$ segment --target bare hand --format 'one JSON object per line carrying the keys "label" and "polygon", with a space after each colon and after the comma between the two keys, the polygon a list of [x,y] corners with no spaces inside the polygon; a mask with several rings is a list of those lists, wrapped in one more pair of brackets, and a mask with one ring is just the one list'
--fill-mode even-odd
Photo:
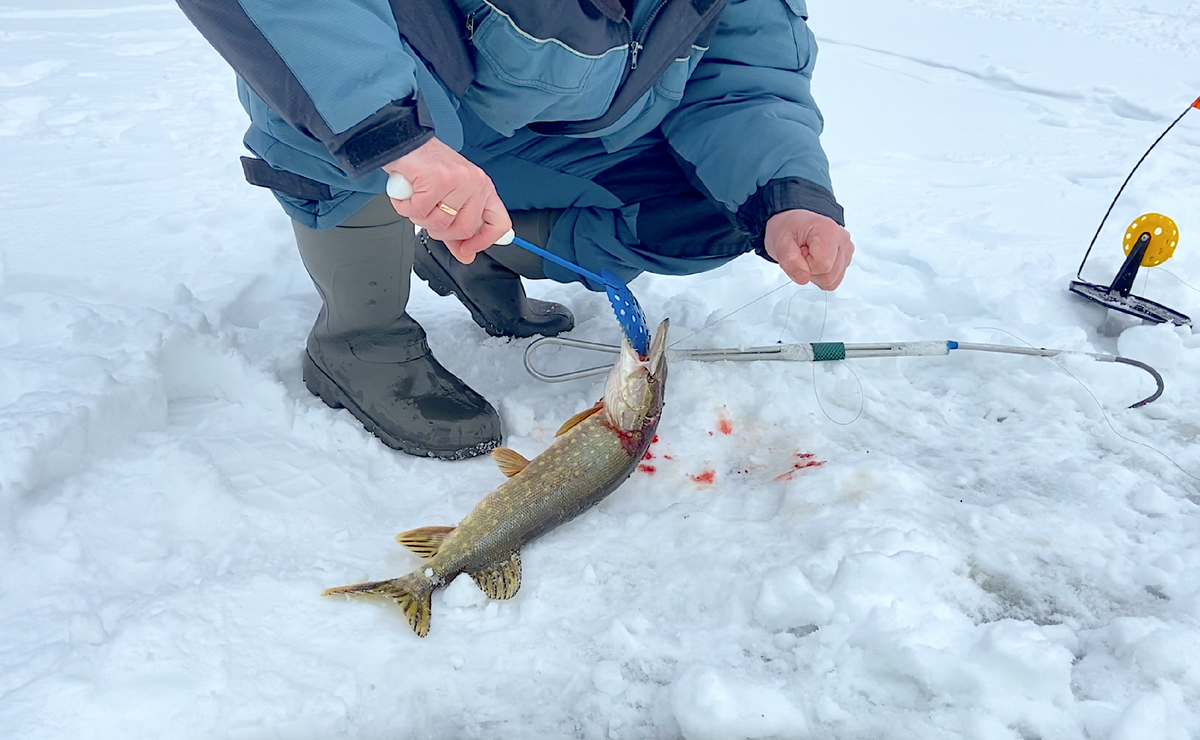
{"label": "bare hand", "polygon": [[476,254],[491,246],[511,229],[511,220],[489,176],[481,169],[452,149],[434,138],[411,152],[383,166],[385,172],[402,174],[412,185],[414,195],[408,200],[391,200],[396,212],[426,229],[431,237],[445,243],[453,255],[461,262],[469,264]]}
{"label": "bare hand", "polygon": [[808,210],[789,210],[774,215],[767,222],[764,239],[767,254],[778,263],[785,273],[796,283],[804,285],[810,282],[827,291],[835,290],[842,281],[854,253],[854,246],[849,233],[830,218]]}

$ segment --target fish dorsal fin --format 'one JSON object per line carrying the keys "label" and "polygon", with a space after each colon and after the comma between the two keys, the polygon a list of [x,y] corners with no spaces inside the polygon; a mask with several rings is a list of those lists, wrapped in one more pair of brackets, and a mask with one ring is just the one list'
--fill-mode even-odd
{"label": "fish dorsal fin", "polygon": [[592,415],[599,411],[602,407],[602,401],[599,401],[592,407],[574,415],[564,422],[554,436],[562,436],[562,435]]}
{"label": "fish dorsal fin", "polygon": [[490,599],[509,599],[516,595],[521,583],[521,566],[519,552],[514,552],[510,557],[483,570],[471,574],[472,578],[479,587]]}
{"label": "fish dorsal fin", "polygon": [[504,475],[511,478],[523,470],[529,464],[529,460],[516,451],[506,447],[497,447],[492,451],[491,455]]}
{"label": "fish dorsal fin", "polygon": [[404,532],[396,536],[397,541],[412,552],[424,559],[429,559],[435,556],[441,547],[445,539],[456,528],[443,526],[429,526]]}

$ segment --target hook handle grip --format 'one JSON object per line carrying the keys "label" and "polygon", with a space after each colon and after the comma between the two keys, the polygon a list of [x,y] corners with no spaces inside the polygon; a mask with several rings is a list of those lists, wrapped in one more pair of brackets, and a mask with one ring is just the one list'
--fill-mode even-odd
{"label": "hook handle grip", "polygon": [[[398,173],[390,173],[386,188],[387,195],[396,200],[408,200],[414,195],[414,190],[410,181],[402,175]],[[495,244],[504,245],[513,243],[515,236],[515,232],[510,228]]]}

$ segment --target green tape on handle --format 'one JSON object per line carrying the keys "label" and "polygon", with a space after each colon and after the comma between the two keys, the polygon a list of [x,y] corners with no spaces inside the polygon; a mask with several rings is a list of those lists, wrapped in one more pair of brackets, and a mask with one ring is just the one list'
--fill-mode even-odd
{"label": "green tape on handle", "polygon": [[833,361],[837,361],[846,359],[846,354],[845,343],[836,342],[838,343],[829,342],[827,343],[812,343],[813,357],[814,362]]}

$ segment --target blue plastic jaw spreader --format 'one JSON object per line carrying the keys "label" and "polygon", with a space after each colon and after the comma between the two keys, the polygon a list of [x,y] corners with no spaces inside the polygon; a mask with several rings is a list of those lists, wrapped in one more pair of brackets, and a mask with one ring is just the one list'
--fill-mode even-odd
{"label": "blue plastic jaw spreader", "polygon": [[[621,328],[635,350],[644,358],[649,354],[650,337],[643,312],[629,288],[619,278],[606,269],[598,275],[529,242],[517,237],[511,229],[496,244],[514,244],[568,270],[580,275],[595,283],[603,285]],[[407,200],[413,196],[413,187],[405,177],[397,173],[391,173],[387,185],[387,192],[389,196],[398,200]]]}

